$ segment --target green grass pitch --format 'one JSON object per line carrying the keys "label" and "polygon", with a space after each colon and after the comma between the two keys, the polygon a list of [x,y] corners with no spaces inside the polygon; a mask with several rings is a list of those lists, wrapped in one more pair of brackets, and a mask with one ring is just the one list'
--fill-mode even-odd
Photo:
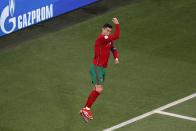
{"label": "green grass pitch", "polygon": [[[0,56],[0,131],[99,131],[107,128],[137,116],[173,101],[196,92],[195,81],[196,83],[196,41],[195,37],[196,31],[196,0],[139,0],[131,4],[119,8],[77,24],[73,26],[63,28],[60,30],[48,33],[40,37],[34,38],[12,48],[1,51]],[[111,57],[109,67],[106,71],[107,76],[103,93],[98,99],[93,107],[94,120],[85,125],[79,114],[80,108],[84,105],[87,96],[92,87],[90,80],[89,67],[93,57],[93,46],[94,40],[99,33],[101,25],[106,22],[110,22],[113,16],[117,16],[121,24],[121,39],[115,43],[120,53],[120,65],[114,65]],[[120,129],[124,131],[146,131],[147,129],[151,131],[172,131],[176,130],[181,131],[196,131],[196,123],[176,118],[163,116],[157,114]],[[195,110],[195,99],[194,99],[167,110],[184,115],[196,117]]]}

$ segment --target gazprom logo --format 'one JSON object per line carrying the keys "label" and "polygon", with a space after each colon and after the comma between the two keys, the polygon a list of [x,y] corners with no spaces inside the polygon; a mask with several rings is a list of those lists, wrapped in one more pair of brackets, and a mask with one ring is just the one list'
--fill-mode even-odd
{"label": "gazprom logo", "polygon": [[[16,19],[14,16],[13,18],[15,6],[15,0],[9,0],[9,5],[6,6],[3,10],[0,17],[0,26],[3,33],[8,34],[14,31],[16,27]],[[9,23],[11,27],[10,29],[6,29],[5,26],[5,22],[8,22],[8,25]],[[12,18],[10,18],[10,13],[12,16]],[[7,21],[8,17],[10,19]]]}
{"label": "gazprom logo", "polygon": [[[29,11],[28,10],[28,9],[26,6],[24,10],[27,10],[27,11],[23,11],[21,14],[21,12],[17,12],[17,5],[16,1],[18,0],[9,0],[9,2],[3,9],[1,13],[0,11],[0,32],[2,32],[4,34],[8,34],[16,30],[18,30],[32,25],[48,19],[53,17],[53,4],[51,4],[37,8],[33,10]],[[17,15],[14,14],[18,13],[17,14]]]}

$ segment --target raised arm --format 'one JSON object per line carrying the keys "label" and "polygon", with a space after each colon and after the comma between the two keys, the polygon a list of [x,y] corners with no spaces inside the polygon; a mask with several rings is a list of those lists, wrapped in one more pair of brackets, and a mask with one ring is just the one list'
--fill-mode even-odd
{"label": "raised arm", "polygon": [[109,35],[100,35],[99,40],[106,41],[113,41],[119,39],[120,35],[120,26],[119,22],[117,18],[113,18],[112,20],[115,26],[115,29],[113,34]]}
{"label": "raised arm", "polygon": [[119,24],[115,24],[115,29],[114,34],[113,34],[109,36],[109,40],[113,40],[112,41],[119,39],[120,35],[120,25]]}
{"label": "raised arm", "polygon": [[117,18],[113,18],[113,20],[112,20],[115,25],[115,31],[113,35],[111,35],[111,40],[115,40],[119,39],[120,35],[120,29],[119,22]]}

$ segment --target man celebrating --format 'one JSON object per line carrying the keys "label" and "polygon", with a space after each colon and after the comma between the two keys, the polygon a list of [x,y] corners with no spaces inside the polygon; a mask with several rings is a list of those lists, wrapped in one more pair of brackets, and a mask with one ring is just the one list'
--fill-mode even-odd
{"label": "man celebrating", "polygon": [[98,36],[95,42],[94,51],[94,55],[93,64],[90,65],[90,72],[92,80],[93,85],[94,83],[94,87],[93,89],[90,93],[87,100],[86,105],[80,110],[80,114],[84,120],[86,122],[87,122],[92,119],[93,119],[92,113],[90,110],[92,105],[95,101],[98,96],[100,95],[103,90],[103,85],[105,78],[105,68],[107,68],[108,64],[108,60],[110,55],[110,51],[112,52],[115,60],[115,63],[118,64],[119,62],[118,55],[119,57],[117,49],[114,46],[114,41],[118,39],[120,34],[120,28],[119,23],[117,18],[113,18],[113,20],[112,20],[115,26],[115,29],[114,34],[111,34],[112,30],[112,25],[108,24],[105,24],[103,25],[101,34]]}

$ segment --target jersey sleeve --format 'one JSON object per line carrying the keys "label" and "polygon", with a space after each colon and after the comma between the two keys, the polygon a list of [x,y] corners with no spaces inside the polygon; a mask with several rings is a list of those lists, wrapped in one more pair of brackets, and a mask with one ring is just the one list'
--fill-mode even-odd
{"label": "jersey sleeve", "polygon": [[119,58],[119,53],[117,49],[114,45],[113,43],[111,48],[112,49],[110,49],[113,54],[114,59]]}

